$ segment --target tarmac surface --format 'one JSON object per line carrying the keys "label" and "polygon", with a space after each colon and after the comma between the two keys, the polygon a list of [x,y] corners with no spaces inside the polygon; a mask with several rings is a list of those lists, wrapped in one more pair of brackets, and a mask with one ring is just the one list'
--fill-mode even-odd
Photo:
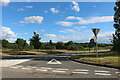
{"label": "tarmac surface", "polygon": [[[120,77],[120,71],[118,69],[103,67],[96,66],[85,64],[80,63],[69,60],[68,57],[72,56],[67,54],[62,55],[58,54],[54,55],[50,55],[44,54],[46,55],[33,55],[21,56],[3,57],[2,63],[5,64],[7,64],[3,62],[8,61],[9,65],[11,63],[11,65],[1,66],[2,68],[2,77],[5,78],[107,78],[105,79],[110,78],[112,79],[116,78],[116,79]],[[18,62],[22,60],[22,62]],[[9,61],[13,60],[12,62]],[[50,64],[47,63],[49,62]]]}

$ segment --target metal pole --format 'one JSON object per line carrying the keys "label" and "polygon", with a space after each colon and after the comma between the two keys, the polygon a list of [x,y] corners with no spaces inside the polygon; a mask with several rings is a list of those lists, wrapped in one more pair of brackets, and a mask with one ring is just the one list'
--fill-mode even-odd
{"label": "metal pole", "polygon": [[96,56],[98,59],[98,50],[97,39],[97,35],[96,37]]}

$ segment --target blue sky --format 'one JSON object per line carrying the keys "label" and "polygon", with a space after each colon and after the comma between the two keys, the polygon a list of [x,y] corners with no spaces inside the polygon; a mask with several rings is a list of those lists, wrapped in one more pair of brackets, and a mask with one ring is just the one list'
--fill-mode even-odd
{"label": "blue sky", "polygon": [[110,40],[108,39],[111,39],[115,29],[113,27],[113,18],[114,12],[113,7],[114,9],[114,3],[112,2],[78,2],[72,1],[74,2],[10,2],[9,4],[7,3],[2,5],[2,25],[1,27],[2,31],[0,34],[2,34],[2,37],[10,41],[10,42],[14,42],[17,38],[22,38],[27,40],[27,42],[29,42],[28,40],[33,36],[33,32],[36,31],[42,37],[41,41],[44,42],[49,42],[47,41],[52,40],[55,42],[60,41],[64,41],[64,42],[72,40],[72,41],[77,42],[89,42],[90,38],[93,38],[92,28],[100,28],[100,31],[98,37],[99,40],[97,41],[104,43],[110,43]]}

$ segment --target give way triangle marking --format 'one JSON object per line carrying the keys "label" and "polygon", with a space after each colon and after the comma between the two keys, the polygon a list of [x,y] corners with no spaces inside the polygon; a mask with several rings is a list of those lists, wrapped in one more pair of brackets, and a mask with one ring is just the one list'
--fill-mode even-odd
{"label": "give way triangle marking", "polygon": [[53,59],[46,64],[63,64],[61,62],[55,59]]}

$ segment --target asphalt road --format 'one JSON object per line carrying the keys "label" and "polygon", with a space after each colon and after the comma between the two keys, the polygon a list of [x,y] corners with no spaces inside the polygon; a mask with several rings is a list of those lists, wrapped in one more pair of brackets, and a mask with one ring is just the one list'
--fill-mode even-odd
{"label": "asphalt road", "polygon": [[[14,65],[7,67],[3,67],[2,70],[2,77],[5,78],[119,78],[120,74],[120,71],[116,69],[103,67],[96,66],[85,64],[80,63],[69,60],[68,57],[71,55],[62,55],[56,54],[58,55],[35,55],[29,56],[31,55],[23,56],[15,56],[11,57],[3,58],[3,60],[10,59],[10,60],[17,59],[29,59],[31,60],[15,65]],[[53,59],[54,59],[60,62],[62,64],[56,64],[58,63],[54,61],[50,63],[57,63],[55,64],[46,64]]]}

